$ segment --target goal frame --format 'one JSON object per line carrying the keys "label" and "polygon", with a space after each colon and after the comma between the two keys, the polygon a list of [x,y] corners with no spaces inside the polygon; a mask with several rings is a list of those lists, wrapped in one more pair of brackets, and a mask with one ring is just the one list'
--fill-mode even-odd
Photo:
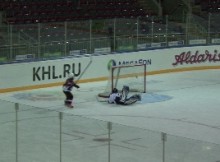
{"label": "goal frame", "polygon": [[[134,74],[130,73],[132,74],[123,74],[120,78],[126,78],[131,77],[129,76],[135,77],[135,74],[136,74],[136,77],[140,76],[143,77],[144,84],[143,87],[143,91],[140,92],[141,93],[146,93],[146,77],[147,73],[146,68],[147,70],[147,65],[145,64],[127,64],[129,65],[124,65],[112,66],[110,69],[110,91],[111,91],[116,87],[115,78],[117,78],[120,74],[120,71],[119,72],[118,71],[119,75],[117,76],[114,75],[114,70],[117,69],[127,68],[134,67],[138,67],[136,66],[141,67],[142,65],[143,69],[143,70],[137,73]],[[108,98],[111,92],[106,92],[102,93],[100,93],[99,92],[98,97]],[[139,91],[138,90],[130,89],[130,92],[139,92]],[[117,82],[119,78],[117,79],[116,80]]]}
{"label": "goal frame", "polygon": [[[114,73],[114,69],[128,68],[129,67],[143,66],[143,71],[142,75],[143,73],[144,82],[144,86],[143,86],[144,88],[143,93],[146,93],[146,64],[130,64],[128,65],[122,65],[116,66],[112,66],[110,70],[111,72],[111,90],[112,90],[116,87],[114,83],[114,76],[115,78]],[[122,78],[125,78],[130,76],[131,75],[133,74],[124,74],[126,75],[122,76]],[[140,75],[142,74],[137,74]]]}

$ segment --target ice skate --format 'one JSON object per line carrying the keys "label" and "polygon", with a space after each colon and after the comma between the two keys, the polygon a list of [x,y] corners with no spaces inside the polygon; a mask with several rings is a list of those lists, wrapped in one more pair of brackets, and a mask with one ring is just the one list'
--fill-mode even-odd
{"label": "ice skate", "polygon": [[75,107],[71,105],[69,105],[66,107],[73,108]]}
{"label": "ice skate", "polygon": [[70,104],[66,103],[64,105],[69,108],[74,108],[74,106]]}

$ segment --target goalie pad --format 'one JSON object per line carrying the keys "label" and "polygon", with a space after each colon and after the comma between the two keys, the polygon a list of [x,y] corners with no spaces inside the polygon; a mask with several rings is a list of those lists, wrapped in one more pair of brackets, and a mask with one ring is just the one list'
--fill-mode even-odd
{"label": "goalie pad", "polygon": [[133,95],[124,101],[119,104],[124,105],[130,105],[136,103],[137,101],[141,101],[141,95],[140,94],[136,94],[134,95]]}
{"label": "goalie pad", "polygon": [[133,95],[128,99],[136,99],[137,101],[141,101],[141,95],[139,94],[135,94]]}
{"label": "goalie pad", "polygon": [[130,105],[135,103],[139,100],[133,98],[126,100],[124,103],[124,105]]}

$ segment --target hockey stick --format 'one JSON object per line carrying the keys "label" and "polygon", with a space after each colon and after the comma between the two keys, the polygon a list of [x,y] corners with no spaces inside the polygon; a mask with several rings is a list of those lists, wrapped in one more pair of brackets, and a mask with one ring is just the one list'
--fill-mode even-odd
{"label": "hockey stick", "polygon": [[104,98],[102,97],[96,96],[97,101],[102,102],[108,102],[108,98]]}
{"label": "hockey stick", "polygon": [[78,82],[86,71],[88,69],[92,62],[92,56],[93,55],[89,54],[84,55],[90,57],[90,61],[89,62],[85,68],[75,82],[76,84]]}

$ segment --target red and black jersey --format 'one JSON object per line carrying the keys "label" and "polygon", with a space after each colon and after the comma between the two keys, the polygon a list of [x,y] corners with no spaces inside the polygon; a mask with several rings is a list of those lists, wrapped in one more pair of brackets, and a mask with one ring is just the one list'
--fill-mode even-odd
{"label": "red and black jersey", "polygon": [[72,78],[68,78],[70,79],[67,79],[63,85],[63,91],[68,92],[66,91],[71,91],[73,87],[79,88],[79,87],[74,81]]}

